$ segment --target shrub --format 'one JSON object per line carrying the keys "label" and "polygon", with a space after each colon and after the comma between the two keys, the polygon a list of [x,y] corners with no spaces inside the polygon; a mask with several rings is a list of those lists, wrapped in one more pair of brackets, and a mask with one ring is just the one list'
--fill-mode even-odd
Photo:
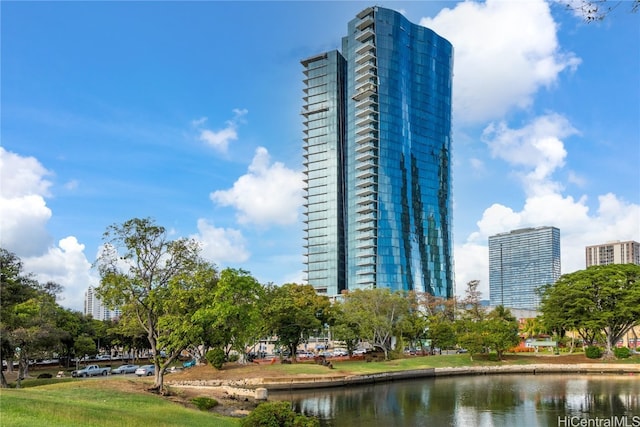
{"label": "shrub", "polygon": [[218,402],[214,399],[207,397],[196,397],[191,399],[191,401],[199,410],[203,411],[207,411],[212,408],[218,405]]}
{"label": "shrub", "polygon": [[320,427],[319,419],[295,413],[291,408],[289,402],[268,402],[260,404],[246,417],[241,420],[241,427]]}
{"label": "shrub", "polygon": [[490,361],[499,362],[500,360],[497,353],[492,352],[487,355],[487,359]]}
{"label": "shrub", "polygon": [[209,364],[219,370],[223,368],[222,367],[225,361],[226,357],[224,350],[219,348],[215,348],[208,351],[205,356]]}
{"label": "shrub", "polygon": [[237,362],[239,359],[239,354],[234,353],[229,355],[228,360],[230,362]]}
{"label": "shrub", "polygon": [[629,348],[625,347],[615,347],[613,351],[615,357],[620,359],[623,358],[629,358],[631,354],[631,352]]}
{"label": "shrub", "polygon": [[590,346],[585,348],[585,353],[587,358],[593,359],[597,359],[602,357],[603,352],[601,348],[599,347],[594,346]]}

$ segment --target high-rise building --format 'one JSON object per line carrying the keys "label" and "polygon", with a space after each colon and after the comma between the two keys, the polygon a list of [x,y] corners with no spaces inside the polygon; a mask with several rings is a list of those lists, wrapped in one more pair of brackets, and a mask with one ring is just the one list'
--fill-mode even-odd
{"label": "high-rise building", "polygon": [[615,241],[599,245],[587,246],[585,250],[586,256],[586,267],[597,265],[620,264],[633,264],[640,265],[640,243],[633,241]]}
{"label": "high-rise building", "polygon": [[382,287],[398,290],[426,291],[438,296],[449,297],[453,295],[453,273],[451,215],[451,105],[453,49],[450,43],[429,29],[412,23],[398,12],[380,7],[369,7],[348,23],[348,33],[342,40],[342,50],[323,53],[303,60],[304,74],[304,143],[306,262],[307,281],[320,293],[337,295],[346,290]]}
{"label": "high-rise building", "polygon": [[115,319],[119,317],[122,312],[118,309],[112,310],[102,304],[102,302],[96,293],[95,287],[89,286],[85,293],[84,304],[84,316],[91,315],[94,319],[102,321]]}
{"label": "high-rise building", "polygon": [[555,283],[561,275],[560,230],[555,227],[538,227],[521,229],[495,235],[489,237],[489,268],[490,306],[502,305],[509,308],[537,310],[541,299],[536,291],[542,286]]}

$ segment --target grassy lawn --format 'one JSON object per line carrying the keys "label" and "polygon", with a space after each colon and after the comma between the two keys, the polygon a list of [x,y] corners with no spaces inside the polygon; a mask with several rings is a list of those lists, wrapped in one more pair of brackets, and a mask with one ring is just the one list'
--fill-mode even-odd
{"label": "grassy lawn", "polygon": [[218,415],[187,408],[155,395],[127,390],[126,380],[122,381],[84,380],[86,381],[61,382],[22,389],[0,389],[0,425],[5,426],[137,426],[151,425],[156,426],[239,426],[239,420],[222,417]]}
{"label": "grassy lawn", "polygon": [[[566,354],[556,355],[540,353],[520,353],[516,355],[508,354],[502,362],[489,360],[486,356],[475,356],[472,361],[468,354],[445,355],[418,357],[412,357],[387,361],[368,362],[364,361],[334,361],[332,370],[322,366],[310,363],[262,365],[260,369],[264,377],[305,375],[309,376],[342,375],[363,375],[408,370],[450,367],[519,365],[546,363],[562,363],[571,364],[575,363],[632,364],[640,364],[640,356],[636,356],[625,359],[618,359],[609,361],[588,359],[581,354]],[[262,376],[259,371],[254,376]]]}

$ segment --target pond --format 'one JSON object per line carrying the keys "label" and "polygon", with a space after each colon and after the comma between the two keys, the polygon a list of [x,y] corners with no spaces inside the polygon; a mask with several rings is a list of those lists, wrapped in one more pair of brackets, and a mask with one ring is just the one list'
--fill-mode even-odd
{"label": "pond", "polygon": [[270,400],[290,400],[295,411],[319,417],[323,426],[344,427],[364,426],[368,427],[409,426],[557,426],[561,427],[596,426],[640,427],[640,375],[586,375],[569,374],[565,375],[546,374],[542,375],[486,375],[462,377],[444,377],[419,379],[366,386],[287,392],[271,392]]}

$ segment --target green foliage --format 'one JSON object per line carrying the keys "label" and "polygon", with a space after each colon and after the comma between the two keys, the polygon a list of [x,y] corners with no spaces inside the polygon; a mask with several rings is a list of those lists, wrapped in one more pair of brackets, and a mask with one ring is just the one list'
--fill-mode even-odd
{"label": "green foliage", "polygon": [[630,348],[626,347],[615,347],[613,351],[615,357],[619,359],[629,358],[631,354]]}
{"label": "green foliage", "polygon": [[91,354],[96,352],[96,345],[94,341],[90,336],[86,335],[82,335],[75,340],[74,347],[74,351],[78,358],[82,358],[86,354]]}
{"label": "green foliage", "polygon": [[360,341],[360,335],[358,323],[353,317],[353,313],[347,313],[342,310],[342,304],[334,304],[333,311],[334,320],[331,329],[332,337],[336,340],[343,342],[346,347],[349,354],[352,354],[357,348]]}
{"label": "green foliage", "polygon": [[280,344],[287,347],[291,354],[295,354],[300,341],[307,339],[311,333],[321,329],[331,318],[331,305],[328,297],[317,294],[311,285],[299,285],[291,283],[281,286],[272,286],[266,289],[265,297],[262,303],[262,318],[265,323],[265,333],[277,336]]}
{"label": "green foliage", "polygon": [[106,244],[97,261],[101,281],[98,294],[108,308],[120,307],[124,317],[136,318],[145,332],[152,352],[157,355],[161,349],[167,352],[167,359],[155,358],[156,374],[154,388],[159,389],[163,387],[164,371],[186,347],[190,345],[200,331],[194,326],[191,318],[198,308],[207,302],[206,297],[217,279],[215,268],[200,258],[200,245],[193,239],[168,240],[166,229],[148,218],[142,219],[134,218],[123,223],[109,226],[103,237]]}
{"label": "green foliage", "polygon": [[616,342],[632,327],[640,323],[640,266],[631,264],[612,264],[604,266],[593,266],[583,270],[561,276],[557,282],[542,289],[541,307],[543,324],[548,329],[558,332],[563,331],[576,330],[588,345],[593,344],[599,334],[603,334],[606,340],[607,354],[611,354]]}
{"label": "green foliage", "polygon": [[191,399],[191,401],[199,410],[203,411],[207,411],[214,407],[218,405],[218,401],[212,398],[200,396],[201,397],[196,397]]}
{"label": "green foliage", "polygon": [[501,359],[497,352],[492,352],[487,355],[488,360],[494,362],[499,362]]}
{"label": "green foliage", "polygon": [[255,342],[260,335],[261,319],[260,302],[263,298],[264,290],[261,284],[245,270],[226,268],[220,273],[220,277],[209,296],[210,302],[202,305],[190,319],[202,330],[202,344],[206,347],[217,347],[230,348],[243,355],[246,348]]}
{"label": "green foliage", "polygon": [[601,358],[603,354],[603,350],[599,347],[595,346],[590,346],[585,348],[585,354],[587,358],[593,359],[597,359]]}
{"label": "green foliage", "polygon": [[487,333],[485,342],[487,346],[496,352],[499,359],[502,359],[503,353],[510,348],[513,347],[519,343],[518,327],[518,323],[516,319],[509,310],[502,306],[498,306],[491,312],[490,312],[487,319],[483,325]]}
{"label": "green foliage", "polygon": [[210,365],[214,367],[219,370],[222,369],[223,365],[226,360],[226,355],[223,349],[219,348],[215,348],[208,351],[205,356]]}
{"label": "green foliage", "polygon": [[485,346],[484,332],[481,323],[473,321],[469,319],[459,319],[455,324],[458,341],[458,344],[463,348],[467,349],[471,356],[484,352]]}
{"label": "green foliage", "polygon": [[440,348],[442,349],[453,348],[458,341],[453,323],[449,320],[438,316],[429,316],[429,323],[428,336],[431,341],[432,348]]}
{"label": "green foliage", "polygon": [[320,427],[319,420],[296,413],[292,410],[290,402],[281,401],[279,402],[268,402],[258,405],[256,409],[251,412],[248,416],[241,420],[241,427]]}
{"label": "green foliage", "polygon": [[409,314],[409,302],[405,295],[400,292],[392,292],[384,287],[366,290],[357,290],[344,295],[344,301],[336,304],[341,304],[341,311],[349,314],[350,321],[357,325],[360,337],[379,349],[383,350],[387,359],[391,348],[391,337],[402,336],[404,323]]}

